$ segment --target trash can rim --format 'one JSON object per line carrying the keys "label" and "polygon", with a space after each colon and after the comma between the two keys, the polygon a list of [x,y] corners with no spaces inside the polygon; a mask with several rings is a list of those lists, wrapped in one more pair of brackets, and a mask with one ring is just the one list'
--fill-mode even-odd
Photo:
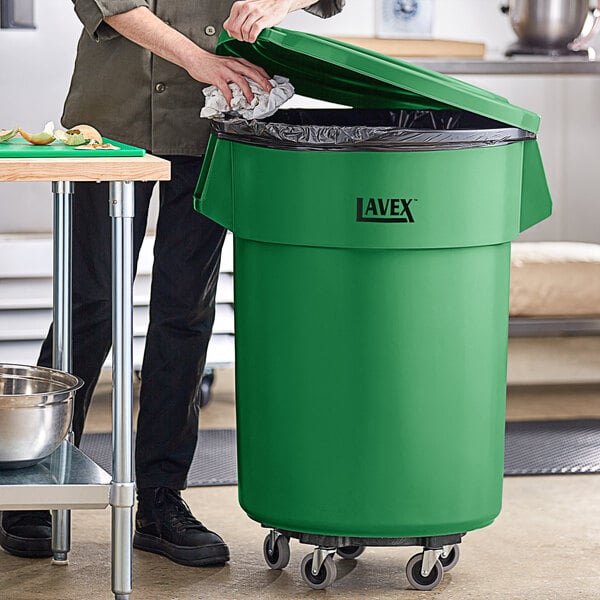
{"label": "trash can rim", "polygon": [[290,124],[283,122],[237,119],[213,119],[212,124],[212,131],[219,139],[268,148],[302,151],[329,151],[338,150],[355,151],[366,150],[388,152],[429,150],[453,150],[503,145],[537,139],[536,134],[516,127],[497,127],[486,129],[429,129],[389,126],[319,125]]}

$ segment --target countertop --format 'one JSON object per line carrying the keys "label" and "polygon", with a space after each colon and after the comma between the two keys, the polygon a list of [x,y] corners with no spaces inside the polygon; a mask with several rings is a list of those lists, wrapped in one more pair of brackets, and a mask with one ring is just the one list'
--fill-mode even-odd
{"label": "countertop", "polygon": [[170,161],[147,154],[141,157],[105,157],[88,155],[75,158],[0,158],[0,182],[35,181],[157,181],[170,179]]}
{"label": "countertop", "polygon": [[399,39],[364,37],[339,37],[338,40],[403,60],[416,65],[446,74],[481,75],[600,75],[600,61],[596,56],[596,51],[590,47],[587,54],[554,57],[535,55],[518,55],[506,58],[502,49],[486,49],[484,43],[452,40],[432,39]]}
{"label": "countertop", "polygon": [[441,58],[416,58],[406,59],[414,64],[435,71],[452,75],[458,74],[471,75],[600,75],[600,60],[595,59],[591,60],[579,57],[563,57],[557,58],[522,56],[507,58],[501,55],[490,55],[483,59]]}

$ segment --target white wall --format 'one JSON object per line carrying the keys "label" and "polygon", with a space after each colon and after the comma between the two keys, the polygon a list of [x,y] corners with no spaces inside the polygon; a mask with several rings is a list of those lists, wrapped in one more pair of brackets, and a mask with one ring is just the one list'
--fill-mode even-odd
{"label": "white wall", "polygon": [[[564,239],[600,242],[600,204],[596,197],[596,142],[600,137],[599,101],[600,97],[600,77],[559,77],[488,76],[469,79],[502,94],[517,104],[542,114],[541,145],[555,202],[555,216],[527,234],[528,239]],[[18,125],[26,129],[39,130],[47,120],[59,120],[71,73],[80,26],[68,0],[37,0],[37,31],[0,30],[0,129]],[[507,17],[499,11],[501,0],[436,0],[434,10],[433,35],[439,38],[486,42],[490,54],[500,54],[515,38]],[[0,189],[0,233],[49,231],[51,227],[51,204],[48,184],[1,184]],[[282,24],[286,27],[330,35],[371,36],[375,33],[375,0],[347,0],[345,11],[333,18],[324,20],[300,11],[289,16]]]}
{"label": "white wall", "polygon": [[3,93],[1,112],[2,125],[18,124],[24,129],[39,130],[47,120],[53,119],[58,123],[62,110],[62,101],[68,86],[75,55],[76,45],[80,30],[80,24],[75,16],[72,3],[64,0],[38,0],[36,4],[37,30],[12,30],[0,29],[0,68],[2,88],[9,92],[8,97]]}
{"label": "white wall", "polygon": [[[515,39],[507,17],[499,11],[500,0],[434,0],[432,31],[433,37],[468,41],[486,42],[491,51],[500,52]],[[296,29],[301,29],[323,34],[355,36],[375,36],[375,22],[376,0],[346,0],[346,6],[343,12],[333,18],[325,20],[316,19],[302,11],[290,15],[284,22],[284,26]]]}
{"label": "white wall", "polygon": [[[69,83],[80,26],[74,14],[72,2],[64,0],[37,0],[36,5],[37,30],[12,30],[0,29],[0,128],[10,128],[17,126],[30,131],[40,131],[48,120],[53,120],[58,125],[62,111],[62,105]],[[52,210],[49,184],[13,184],[1,183],[0,188],[0,232],[39,231],[50,231]]]}

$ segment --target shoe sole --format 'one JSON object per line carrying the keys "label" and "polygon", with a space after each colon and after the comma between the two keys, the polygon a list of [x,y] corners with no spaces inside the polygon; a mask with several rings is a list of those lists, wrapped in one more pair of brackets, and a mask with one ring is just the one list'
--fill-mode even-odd
{"label": "shoe sole", "polygon": [[25,538],[13,535],[7,532],[0,525],[0,547],[10,554],[24,558],[49,558],[53,556],[51,545],[51,538]]}
{"label": "shoe sole", "polygon": [[230,557],[227,545],[223,543],[197,547],[180,546],[147,534],[135,532],[133,543],[133,547],[139,550],[150,552],[164,556],[177,563],[186,566],[201,566],[218,565],[223,564],[228,561]]}

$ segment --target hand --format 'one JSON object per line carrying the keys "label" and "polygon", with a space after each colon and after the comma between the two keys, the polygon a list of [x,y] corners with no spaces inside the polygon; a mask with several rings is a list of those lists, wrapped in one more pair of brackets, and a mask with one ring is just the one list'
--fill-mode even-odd
{"label": "hand", "polygon": [[238,40],[247,42],[254,43],[262,30],[280,23],[294,7],[293,0],[241,0],[234,3],[229,16],[223,25],[228,34]]}
{"label": "hand", "polygon": [[159,19],[147,7],[139,7],[105,19],[107,23],[126,38],[184,69],[197,81],[212,84],[218,87],[230,105],[233,96],[228,84],[233,81],[240,87],[248,102],[252,102],[253,94],[245,77],[254,81],[268,93],[272,88],[267,73],[261,68],[241,58],[220,57],[203,50],[188,38]]}
{"label": "hand", "polygon": [[222,57],[201,50],[201,53],[188,62],[185,68],[195,80],[215,85],[223,94],[229,106],[234,96],[228,84],[232,82],[239,86],[249,104],[254,96],[247,81],[246,77],[254,81],[267,92],[271,91],[272,87],[267,73],[261,67],[257,66],[242,58]]}

